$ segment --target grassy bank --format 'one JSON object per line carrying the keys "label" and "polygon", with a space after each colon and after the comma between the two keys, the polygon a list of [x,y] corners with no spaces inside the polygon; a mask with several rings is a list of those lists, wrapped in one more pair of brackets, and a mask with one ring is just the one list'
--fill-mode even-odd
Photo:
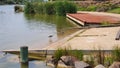
{"label": "grassy bank", "polygon": [[77,6],[78,4],[77,9],[79,11],[94,11],[101,12],[105,12],[118,13],[119,15],[120,11],[120,8],[119,1],[117,2],[108,1],[102,2],[97,2],[99,1],[94,2],[90,1],[92,2],[81,2],[77,4],[76,2]]}
{"label": "grassy bank", "polygon": [[70,2],[64,1],[59,1],[55,2],[41,2],[37,3],[33,2],[35,3],[29,3],[31,2],[26,3],[25,8],[25,13],[28,14],[46,14],[51,15],[52,14],[61,16],[65,16],[67,12],[68,13],[76,13],[77,12],[77,8],[75,4]]}
{"label": "grassy bank", "polygon": [[107,12],[114,13],[120,14],[120,7],[116,8],[115,8],[111,10],[107,10],[109,11]]}
{"label": "grassy bank", "polygon": [[120,7],[111,8],[110,6],[106,7],[102,7],[101,9],[101,7],[97,7],[97,6],[92,5],[85,8],[86,7],[80,7],[79,6],[78,11],[93,11],[104,12],[115,13],[120,14]]}
{"label": "grassy bank", "polygon": [[[55,57],[53,58],[55,63],[57,63],[57,64],[54,64],[56,68],[57,68],[57,66],[59,61],[61,60],[65,63],[64,64],[69,66],[69,64],[70,62],[70,64],[74,62],[71,60],[78,61],[83,61],[87,63],[92,67],[90,68],[93,68],[98,65],[101,64],[105,66],[107,68],[113,64],[113,62],[120,62],[120,47],[116,46],[112,48],[114,49],[113,50],[109,52],[107,52],[103,50],[102,50],[99,48],[100,49],[96,51],[92,51],[88,53],[86,53],[80,50],[74,50],[70,51],[72,50],[66,48],[60,49],[59,49],[55,51],[53,56]],[[71,56],[71,58],[69,62],[68,62],[64,62],[65,61],[60,58],[63,56],[68,56],[66,57]],[[73,58],[74,56],[74,60]]]}

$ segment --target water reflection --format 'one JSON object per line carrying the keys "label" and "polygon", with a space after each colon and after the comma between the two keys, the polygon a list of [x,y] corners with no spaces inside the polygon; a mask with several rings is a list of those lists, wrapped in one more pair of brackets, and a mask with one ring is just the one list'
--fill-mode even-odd
{"label": "water reflection", "polygon": [[21,63],[21,68],[29,68],[29,62],[25,63]]}
{"label": "water reflection", "polygon": [[30,62],[23,64],[25,63],[21,63],[20,64],[19,59],[17,55],[9,54],[9,53],[5,55],[2,55],[5,53],[1,52],[0,53],[0,68],[53,68],[49,66],[46,66],[45,62],[43,61],[36,61],[38,60],[34,61],[28,61]]}
{"label": "water reflection", "polygon": [[[63,38],[66,36],[71,34],[77,30],[69,29],[68,28],[76,27],[68,21],[67,22],[66,17],[51,15],[42,15],[38,14],[34,15],[26,15],[23,13],[15,13],[14,10],[14,5],[3,5],[1,6],[0,7],[0,12],[1,10],[0,17],[0,45],[3,45],[0,49],[1,50],[15,49],[18,50],[20,46],[21,46],[25,45],[29,47],[29,49],[42,49],[42,48],[47,46],[51,43]],[[50,39],[49,39],[48,35],[50,35],[54,36]],[[2,12],[4,11],[5,13]]]}
{"label": "water reflection", "polygon": [[[32,28],[31,26],[32,24],[33,26],[34,25],[35,28],[39,25],[42,25],[43,22],[46,26],[47,24],[47,27],[44,28],[52,29],[54,30],[55,28],[56,32],[55,30],[53,35],[55,35],[56,34],[58,38],[59,39],[60,39],[68,35],[69,35],[78,30],[79,29],[68,29],[70,28],[77,27],[75,26],[66,19],[67,18],[63,16],[49,15],[43,15],[38,14],[34,15],[25,15],[26,19],[30,21],[27,22],[30,24],[31,23],[31,25],[30,25],[28,25]],[[35,22],[34,23],[34,24],[31,22],[35,21],[38,21],[36,23],[37,25],[35,26]],[[41,27],[41,30],[42,28],[44,32],[45,29],[43,28],[45,27]]]}
{"label": "water reflection", "polygon": [[[45,45],[49,43],[49,42],[53,42],[66,36],[71,34],[77,30],[72,29],[68,29],[75,26],[68,21],[67,21],[65,17],[59,16],[49,15],[51,16],[45,15],[26,15],[23,13],[14,13],[14,5],[0,5],[0,42],[1,48],[0,46],[0,51],[3,50],[15,49],[19,49],[19,47],[25,45],[29,46],[30,49],[40,49],[48,45]],[[32,68],[51,68],[44,65],[46,64],[42,61],[30,61],[28,65],[27,63],[27,66],[23,64],[20,64],[19,61],[18,56],[13,55],[9,54],[8,54],[4,56],[2,55],[0,55],[0,68]],[[49,40],[49,35],[52,35],[53,37],[52,36]]]}

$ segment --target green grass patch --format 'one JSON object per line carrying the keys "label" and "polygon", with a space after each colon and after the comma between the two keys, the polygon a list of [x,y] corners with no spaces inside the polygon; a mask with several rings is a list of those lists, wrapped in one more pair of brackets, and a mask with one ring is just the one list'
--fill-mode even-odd
{"label": "green grass patch", "polygon": [[113,9],[109,10],[108,11],[108,12],[120,14],[120,7],[116,8]]}
{"label": "green grass patch", "polygon": [[114,61],[120,61],[120,47],[116,46],[115,45],[113,52],[112,51],[112,56]]}
{"label": "green grass patch", "polygon": [[79,6],[77,10],[80,11],[96,11],[97,10],[97,6],[93,5],[89,5],[91,6],[84,7],[80,6],[80,8]]}

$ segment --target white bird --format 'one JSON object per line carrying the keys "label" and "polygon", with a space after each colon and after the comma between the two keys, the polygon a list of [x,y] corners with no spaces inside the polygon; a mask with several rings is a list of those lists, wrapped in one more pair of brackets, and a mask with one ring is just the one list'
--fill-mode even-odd
{"label": "white bird", "polygon": [[53,37],[53,35],[49,35],[48,37]]}

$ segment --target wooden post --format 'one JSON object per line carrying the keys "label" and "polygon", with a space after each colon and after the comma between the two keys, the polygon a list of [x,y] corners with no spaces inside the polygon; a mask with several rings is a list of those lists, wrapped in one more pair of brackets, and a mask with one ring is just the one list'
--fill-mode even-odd
{"label": "wooden post", "polygon": [[20,48],[20,62],[23,63],[28,63],[28,47],[27,46],[23,46],[21,47]]}

